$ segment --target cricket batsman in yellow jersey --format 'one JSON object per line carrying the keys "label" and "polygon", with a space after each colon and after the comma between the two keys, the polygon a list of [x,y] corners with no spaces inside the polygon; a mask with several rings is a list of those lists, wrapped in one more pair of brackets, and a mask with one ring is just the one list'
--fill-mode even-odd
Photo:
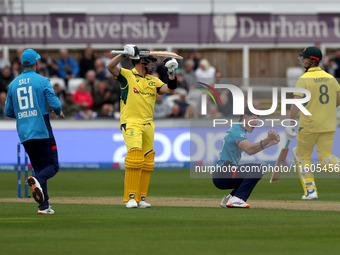
{"label": "cricket batsman in yellow jersey", "polygon": [[[300,61],[306,70],[304,74],[298,79],[296,87],[309,90],[311,94],[311,98],[304,107],[312,114],[308,115],[300,114],[300,119],[298,128],[295,132],[293,128],[286,128],[286,134],[288,139],[293,140],[297,135],[297,147],[293,148],[295,162],[298,168],[300,178],[304,192],[302,199],[318,199],[318,194],[313,173],[318,167],[325,167],[331,171],[340,166],[340,159],[332,154],[332,150],[333,140],[336,129],[336,108],[340,103],[340,87],[336,79],[331,75],[324,71],[318,66],[322,58],[322,54],[319,48],[313,46],[306,48],[300,55]],[[311,156],[315,143],[316,145],[320,165],[312,167]],[[296,120],[299,110],[296,105],[291,105],[290,118]],[[294,93],[294,98],[302,98],[305,94],[298,93]]]}
{"label": "cricket batsman in yellow jersey", "polygon": [[[150,74],[157,59],[153,56],[139,55],[139,49],[134,45],[129,44],[124,46],[124,51],[129,53],[126,55],[117,55],[107,64],[107,68],[120,83],[121,88],[120,115],[120,123],[124,138],[125,143],[128,151],[125,160],[124,200],[124,202],[127,208],[150,208],[151,204],[146,202],[147,195],[151,174],[154,168],[154,163],[155,151],[153,150],[154,138],[154,131],[155,127],[153,121],[154,108],[157,94],[173,94],[177,86],[177,80],[174,72],[178,65],[176,59],[165,59],[164,62],[168,70],[169,80],[168,84],[164,84],[159,78],[155,77]],[[126,56],[130,57],[135,68],[131,70],[118,67],[119,62]]]}

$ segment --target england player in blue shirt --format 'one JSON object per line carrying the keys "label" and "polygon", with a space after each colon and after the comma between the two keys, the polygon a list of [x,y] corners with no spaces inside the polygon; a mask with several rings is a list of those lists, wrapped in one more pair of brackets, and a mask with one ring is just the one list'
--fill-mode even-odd
{"label": "england player in blue shirt", "polygon": [[10,83],[6,100],[5,109],[6,116],[16,119],[17,125],[17,130],[20,140],[29,156],[32,165],[36,173],[35,177],[30,176],[27,180],[28,185],[32,188],[34,198],[39,204],[38,214],[54,214],[54,210],[49,205],[49,199],[47,191],[47,180],[52,177],[58,172],[59,168],[57,149],[56,143],[54,138],[47,108],[47,102],[58,116],[64,118],[60,101],[54,92],[50,83],[49,79],[42,76],[36,73],[38,66],[38,61],[41,57],[37,52],[32,49],[27,49],[22,53],[21,60],[24,71]]}
{"label": "england player in blue shirt", "polygon": [[257,183],[263,176],[262,168],[261,164],[252,163],[240,165],[241,155],[243,151],[250,155],[256,154],[262,150],[276,144],[280,141],[279,135],[273,130],[269,130],[267,138],[253,144],[250,143],[247,137],[247,132],[252,133],[255,127],[258,123],[258,116],[246,109],[244,114],[238,122],[243,123],[234,125],[227,133],[223,141],[222,148],[219,155],[219,161],[217,162],[217,166],[224,167],[225,171],[215,171],[213,174],[213,182],[216,187],[223,190],[229,189],[233,189],[231,193],[227,196],[224,196],[220,204],[224,208],[228,207],[239,208],[250,208],[250,205],[246,203],[247,200]]}

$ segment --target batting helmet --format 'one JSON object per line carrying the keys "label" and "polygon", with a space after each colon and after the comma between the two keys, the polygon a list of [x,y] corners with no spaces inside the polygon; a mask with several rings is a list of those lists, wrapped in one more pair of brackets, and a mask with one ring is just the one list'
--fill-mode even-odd
{"label": "batting helmet", "polygon": [[147,59],[147,61],[157,62],[157,58],[153,57],[155,56],[149,55],[140,55],[140,58],[143,59]]}
{"label": "batting helmet", "polygon": [[317,62],[317,63],[321,61],[322,59],[322,53],[320,49],[314,46],[311,46],[304,49],[303,52],[299,53],[299,55],[305,58],[310,58],[313,62]]}
{"label": "batting helmet", "polygon": [[[146,73],[149,74],[155,71],[156,70],[156,66],[152,64],[156,62],[157,62],[157,58],[151,55],[141,55],[143,54],[139,55],[140,59],[136,60],[132,59],[132,63],[134,66],[138,63],[140,63],[144,66],[145,70]],[[147,51],[141,49],[140,52]],[[148,64],[152,63],[151,64],[151,65]]]}
{"label": "batting helmet", "polygon": [[[146,65],[151,62],[157,62],[157,58],[153,57],[155,56],[149,55],[141,55],[143,54],[139,55],[140,59],[136,60],[132,59],[132,61],[133,65],[138,64],[136,63],[142,62],[143,65]],[[140,49],[140,52],[146,51],[148,50]]]}

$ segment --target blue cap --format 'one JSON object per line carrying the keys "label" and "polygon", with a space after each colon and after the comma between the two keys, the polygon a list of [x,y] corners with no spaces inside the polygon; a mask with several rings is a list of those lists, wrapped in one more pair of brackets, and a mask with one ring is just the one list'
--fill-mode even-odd
{"label": "blue cap", "polygon": [[35,64],[41,57],[37,52],[32,49],[28,49],[24,51],[21,56],[21,61],[23,66],[30,66]]}

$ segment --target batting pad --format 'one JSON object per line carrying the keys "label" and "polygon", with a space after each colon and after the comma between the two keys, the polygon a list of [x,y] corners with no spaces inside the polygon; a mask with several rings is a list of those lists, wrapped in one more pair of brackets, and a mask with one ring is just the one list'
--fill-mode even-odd
{"label": "batting pad", "polygon": [[314,174],[309,172],[305,172],[305,166],[308,166],[310,169],[311,163],[311,161],[309,160],[302,160],[302,162],[300,162],[294,157],[295,162],[298,167],[298,171],[301,183],[304,191],[304,195],[307,196],[307,190],[311,189],[316,188],[314,176]]}
{"label": "batting pad", "polygon": [[130,199],[130,195],[134,197],[133,198],[137,199],[137,194],[140,188],[141,169],[142,169],[144,161],[144,155],[142,149],[138,148],[134,148],[129,150],[126,156],[125,161],[125,168],[124,189],[124,203],[125,203]]}
{"label": "batting pad", "polygon": [[138,197],[138,202],[141,200],[146,200],[148,190],[150,181],[151,174],[154,169],[155,163],[154,164],[155,151],[152,151],[146,155],[144,159],[144,163],[141,174],[140,185],[140,194]]}

